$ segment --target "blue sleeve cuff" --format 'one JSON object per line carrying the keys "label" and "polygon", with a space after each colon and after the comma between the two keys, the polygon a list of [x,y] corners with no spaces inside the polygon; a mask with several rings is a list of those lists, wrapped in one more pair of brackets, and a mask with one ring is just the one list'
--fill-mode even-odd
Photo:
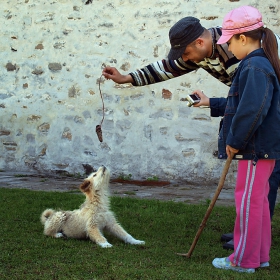
{"label": "blue sleeve cuff", "polygon": [[210,113],[211,117],[217,117],[224,116],[225,106],[226,108],[227,99],[225,98],[211,98],[209,99],[210,105]]}

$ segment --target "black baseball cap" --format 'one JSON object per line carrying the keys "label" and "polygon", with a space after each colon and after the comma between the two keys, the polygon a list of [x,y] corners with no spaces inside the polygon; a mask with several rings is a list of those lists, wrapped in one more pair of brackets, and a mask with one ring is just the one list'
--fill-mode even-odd
{"label": "black baseball cap", "polygon": [[184,52],[184,51],[187,46],[198,38],[204,32],[205,28],[201,26],[200,22],[197,18],[191,17],[185,17],[180,20],[171,28],[169,32],[169,36],[171,47],[170,51],[168,55],[168,59],[175,60],[181,57]]}

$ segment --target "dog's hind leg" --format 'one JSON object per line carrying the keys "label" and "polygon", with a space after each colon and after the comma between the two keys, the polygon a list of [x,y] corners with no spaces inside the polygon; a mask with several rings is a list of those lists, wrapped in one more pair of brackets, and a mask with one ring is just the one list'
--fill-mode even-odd
{"label": "dog's hind leg", "polygon": [[103,248],[107,248],[112,247],[112,243],[111,245],[107,240],[102,234],[98,227],[91,227],[91,228],[87,230],[89,238],[94,242],[95,242],[100,246]]}
{"label": "dog's hind leg", "polygon": [[138,240],[133,237],[122,228],[122,226],[115,221],[114,222],[114,223],[107,224],[106,227],[107,230],[114,235],[125,242],[130,244],[137,245],[145,244],[145,241]]}
{"label": "dog's hind leg", "polygon": [[128,235],[127,237],[126,237],[124,241],[127,243],[134,245],[144,245],[145,243],[145,241],[139,240],[136,239],[129,234]]}
{"label": "dog's hind leg", "polygon": [[63,237],[63,234],[60,232],[61,230],[62,225],[66,219],[66,215],[64,212],[60,211],[56,212],[51,216],[51,217],[46,220],[44,228],[44,234],[48,236],[51,236],[55,238],[59,238]]}

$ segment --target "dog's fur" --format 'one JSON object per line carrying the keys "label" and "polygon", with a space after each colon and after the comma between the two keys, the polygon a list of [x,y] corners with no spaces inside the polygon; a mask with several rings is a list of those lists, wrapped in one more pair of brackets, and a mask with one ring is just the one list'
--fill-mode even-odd
{"label": "dog's fur", "polygon": [[102,234],[103,230],[107,230],[108,231],[125,242],[131,244],[145,244],[144,241],[137,240],[127,233],[117,221],[112,211],[110,211],[109,190],[109,184],[110,172],[106,167],[102,166],[97,171],[88,176],[80,186],[80,190],[85,194],[86,198],[85,202],[81,205],[79,209],[72,211],[56,211],[52,209],[46,209],[41,215],[41,221],[44,226],[44,235],[51,236],[57,238],[65,237],[81,239],[88,238],[95,242],[103,248],[112,246]]}

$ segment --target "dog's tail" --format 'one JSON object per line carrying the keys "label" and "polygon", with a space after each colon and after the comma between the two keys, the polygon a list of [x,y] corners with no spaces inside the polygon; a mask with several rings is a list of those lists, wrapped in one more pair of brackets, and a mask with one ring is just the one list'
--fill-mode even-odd
{"label": "dog's tail", "polygon": [[44,224],[45,224],[45,223],[50,216],[54,214],[55,211],[52,209],[46,209],[41,215],[41,223]]}

